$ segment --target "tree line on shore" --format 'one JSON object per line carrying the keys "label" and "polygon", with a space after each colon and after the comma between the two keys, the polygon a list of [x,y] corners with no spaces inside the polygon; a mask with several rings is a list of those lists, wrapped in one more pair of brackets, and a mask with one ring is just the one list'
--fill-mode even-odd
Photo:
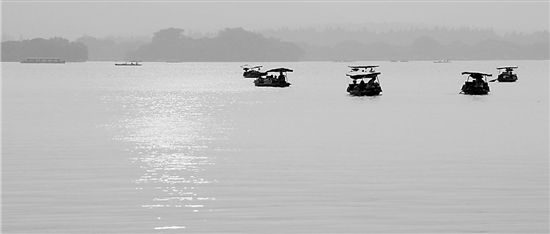
{"label": "tree line on shore", "polygon": [[4,62],[22,61],[30,57],[58,57],[64,60],[72,62],[82,62],[88,60],[88,47],[82,43],[76,42],[70,42],[69,40],[59,37],[55,37],[50,39],[36,38],[31,40],[13,41],[8,41],[2,42],[1,59]]}
{"label": "tree line on shore", "polygon": [[[340,60],[369,61],[392,60],[439,60],[443,59],[458,60],[496,60],[549,59],[550,55],[549,31],[538,32],[528,35],[507,35],[503,37],[491,36],[482,40],[474,41],[447,40],[447,44],[436,39],[444,36],[418,36],[407,45],[398,45],[383,41],[354,39],[344,40],[338,42],[333,45],[318,45],[304,41],[286,41],[275,36],[267,37],[258,32],[247,31],[241,28],[229,28],[219,31],[216,37],[193,38],[185,35],[183,29],[175,28],[166,28],[155,33],[150,41],[137,40],[133,41],[116,42],[112,39],[99,39],[88,36],[79,38],[73,42],[57,37],[49,39],[36,38],[31,40],[13,41],[2,42],[2,61],[21,61],[28,57],[59,57],[70,62],[93,60],[106,61],[134,60],[145,61],[217,62],[280,61],[331,61]],[[443,35],[446,31],[438,30]],[[484,35],[491,35],[483,31]],[[515,37],[517,41],[510,40]]]}

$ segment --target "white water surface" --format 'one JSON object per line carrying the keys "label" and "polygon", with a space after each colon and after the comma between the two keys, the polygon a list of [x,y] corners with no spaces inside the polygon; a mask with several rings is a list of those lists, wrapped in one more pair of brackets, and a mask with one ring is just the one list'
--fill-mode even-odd
{"label": "white water surface", "polygon": [[[250,79],[242,78],[241,63],[145,63],[140,67],[118,67],[110,62],[51,64],[2,63],[2,233],[193,233],[208,232],[263,233],[299,232],[314,233],[504,233],[549,233],[549,61],[453,61],[447,64],[428,61],[392,62],[341,62],[263,63],[264,68],[287,67],[295,71],[289,74],[290,88],[255,87]],[[491,92],[483,97],[458,94],[465,78],[459,73],[471,70],[497,74],[496,66],[517,65],[519,82],[513,83],[490,82]],[[375,97],[353,97],[346,94],[348,65],[365,65],[380,64],[382,95]]]}

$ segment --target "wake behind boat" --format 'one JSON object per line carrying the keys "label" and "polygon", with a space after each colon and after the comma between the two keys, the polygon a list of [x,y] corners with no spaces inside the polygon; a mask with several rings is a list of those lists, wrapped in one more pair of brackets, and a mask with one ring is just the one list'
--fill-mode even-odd
{"label": "wake behind boat", "polygon": [[[345,75],[349,76],[352,80],[352,83],[348,85],[347,91],[350,95],[357,96],[372,96],[379,95],[382,91],[378,78],[381,73],[376,71],[375,72],[375,68],[380,67],[377,65],[372,65],[368,66],[349,66],[351,69],[351,71]],[[370,79],[366,84],[364,79]],[[358,85],[357,81],[360,80]]]}

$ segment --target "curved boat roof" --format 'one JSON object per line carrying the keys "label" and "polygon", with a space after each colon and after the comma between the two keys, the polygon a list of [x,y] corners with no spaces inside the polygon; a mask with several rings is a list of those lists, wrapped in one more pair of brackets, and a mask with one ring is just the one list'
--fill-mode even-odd
{"label": "curved boat roof", "polygon": [[497,67],[498,70],[509,68],[513,69],[517,69],[519,67],[517,66],[500,66],[502,67]]}
{"label": "curved boat roof", "polygon": [[380,72],[350,72],[352,73],[347,73],[346,75],[353,79],[373,78],[374,78],[380,74],[382,73]]}
{"label": "curved boat roof", "polygon": [[482,72],[472,71],[466,71],[461,73],[463,74],[461,75],[466,75],[466,74],[470,75],[474,75],[476,74],[486,76],[492,76],[492,74]]}
{"label": "curved boat roof", "polygon": [[293,70],[286,68],[276,68],[268,70],[265,72],[293,72]]}
{"label": "curved boat roof", "polygon": [[243,65],[240,67],[245,68],[252,69],[264,67],[260,65],[256,66]]}
{"label": "curved boat roof", "polygon": [[377,65],[350,65],[347,67],[354,68],[371,68],[380,67]]}

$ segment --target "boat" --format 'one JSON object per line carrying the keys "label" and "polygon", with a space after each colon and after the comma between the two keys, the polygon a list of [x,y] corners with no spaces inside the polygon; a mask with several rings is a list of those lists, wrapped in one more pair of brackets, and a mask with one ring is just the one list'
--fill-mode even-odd
{"label": "boat", "polygon": [[243,68],[244,72],[243,73],[244,78],[258,78],[262,76],[262,75],[266,75],[265,72],[261,72],[260,70],[262,66],[255,66],[251,67],[247,65],[244,65],[240,67]]}
{"label": "boat", "polygon": [[132,62],[116,63],[114,64],[117,66],[139,66],[143,65],[138,62],[140,61],[130,61]]}
{"label": "boat", "polygon": [[[499,72],[499,74],[496,80],[500,82],[513,82],[517,81],[517,74],[514,73],[514,69],[516,69],[519,67],[515,66],[501,66],[503,67],[498,67],[497,69]],[[491,82],[495,80],[490,81]]]}
{"label": "boat", "polygon": [[[345,75],[349,76],[352,80],[352,83],[348,85],[347,90],[348,93],[353,96],[374,96],[379,95],[382,91],[378,78],[381,72],[375,71],[375,68],[380,67],[377,65],[369,65],[367,66],[347,66],[351,68],[351,71]],[[364,79],[370,79],[366,84]]]}
{"label": "boat", "polygon": [[474,95],[484,95],[489,93],[490,89],[487,81],[487,77],[493,76],[490,74],[482,72],[470,71],[465,71],[467,72],[462,72],[462,75],[467,75],[467,78],[463,86],[462,85],[461,93],[465,94]]}
{"label": "boat", "polygon": [[[287,87],[291,85],[287,80],[287,73],[289,72],[293,72],[293,70],[286,68],[275,68],[267,71],[261,76],[255,79],[254,82],[255,86],[260,86],[260,87],[264,86],[271,87]],[[278,76],[275,74],[279,74]]]}
{"label": "boat", "polygon": [[448,60],[440,60],[436,61],[433,61],[433,63],[450,63],[450,61]]}
{"label": "boat", "polygon": [[63,60],[57,57],[34,57],[30,58],[26,58],[23,62],[22,60],[21,63],[42,63],[59,64],[64,64],[65,62],[65,60]]}

